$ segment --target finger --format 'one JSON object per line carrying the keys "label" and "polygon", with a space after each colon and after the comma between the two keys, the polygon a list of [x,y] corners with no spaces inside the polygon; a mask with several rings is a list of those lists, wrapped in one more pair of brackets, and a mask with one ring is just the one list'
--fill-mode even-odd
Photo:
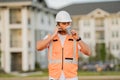
{"label": "finger", "polygon": [[59,28],[61,27],[57,25],[56,27]]}
{"label": "finger", "polygon": [[76,33],[72,33],[72,35],[76,35]]}
{"label": "finger", "polygon": [[71,33],[75,35],[77,33],[75,31],[71,31]]}

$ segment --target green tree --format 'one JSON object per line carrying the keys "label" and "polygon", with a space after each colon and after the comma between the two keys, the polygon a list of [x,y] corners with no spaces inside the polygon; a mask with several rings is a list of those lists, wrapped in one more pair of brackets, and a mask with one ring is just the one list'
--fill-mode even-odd
{"label": "green tree", "polygon": [[96,44],[96,50],[95,48],[96,52],[96,55],[94,59],[97,61],[103,61],[103,63],[106,59],[106,53],[105,44],[103,43],[100,43]]}
{"label": "green tree", "polygon": [[103,62],[105,62],[106,58],[106,52],[105,45],[106,44],[102,43],[100,49],[100,57]]}

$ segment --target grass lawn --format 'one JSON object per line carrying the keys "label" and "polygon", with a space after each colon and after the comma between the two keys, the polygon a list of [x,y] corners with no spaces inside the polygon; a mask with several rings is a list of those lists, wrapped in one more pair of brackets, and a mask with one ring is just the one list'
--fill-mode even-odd
{"label": "grass lawn", "polygon": [[10,74],[0,73],[0,77],[16,77]]}
{"label": "grass lawn", "polygon": [[[113,71],[109,71],[103,72],[98,72],[84,71],[79,71],[78,74],[78,76],[103,76],[116,75],[120,75],[120,70],[119,72],[115,71],[117,72]],[[27,77],[43,77],[48,76],[48,72],[43,72],[43,74],[37,74],[29,76]]]}
{"label": "grass lawn", "polygon": [[103,76],[116,75],[120,75],[120,70],[119,72],[117,71],[110,71],[100,72],[96,72],[84,71],[79,71],[78,74],[80,76],[101,76],[105,75]]}
{"label": "grass lawn", "polygon": [[[113,75],[111,76],[116,75],[117,76],[118,75],[119,77],[120,74],[120,70],[119,72],[117,71],[111,71],[101,72],[97,72],[83,71],[79,71],[78,74],[78,76],[109,76]],[[25,77],[48,77],[48,72],[46,71],[41,72],[43,73],[32,74],[28,76]],[[7,77],[21,77],[19,76],[14,76],[10,74],[0,73],[0,76],[1,78],[4,77],[2,78]]]}

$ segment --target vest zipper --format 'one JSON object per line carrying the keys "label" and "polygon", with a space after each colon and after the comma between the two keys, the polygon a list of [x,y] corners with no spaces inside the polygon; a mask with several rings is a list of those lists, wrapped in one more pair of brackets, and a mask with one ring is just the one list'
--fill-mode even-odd
{"label": "vest zipper", "polygon": [[63,59],[64,61],[63,54],[64,48],[62,48],[62,71],[63,69]]}

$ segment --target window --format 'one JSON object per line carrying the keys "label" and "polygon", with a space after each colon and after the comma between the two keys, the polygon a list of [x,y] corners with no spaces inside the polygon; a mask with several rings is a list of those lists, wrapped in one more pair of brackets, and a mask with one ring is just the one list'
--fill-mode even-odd
{"label": "window", "polygon": [[119,44],[115,43],[112,45],[112,50],[119,50],[120,48]]}
{"label": "window", "polygon": [[91,33],[88,32],[84,33],[84,38],[90,38],[90,34]]}
{"label": "window", "polygon": [[10,32],[10,46],[13,47],[21,47],[23,45],[21,44],[22,42],[21,30],[17,29],[12,29]]}
{"label": "window", "polygon": [[31,15],[29,10],[28,13],[28,24],[31,24]]}
{"label": "window", "polygon": [[112,32],[112,38],[116,37],[115,36],[114,32]]}
{"label": "window", "polygon": [[119,50],[119,44],[116,44],[116,50]]}
{"label": "window", "polygon": [[102,18],[96,18],[96,27],[103,27],[104,25],[104,19]]}
{"label": "window", "polygon": [[28,17],[28,24],[32,23],[31,22],[31,19]]}
{"label": "window", "polygon": [[32,30],[28,29],[28,35],[29,33],[28,38],[28,46],[30,49],[31,45],[31,36],[32,38],[31,33],[31,31]]}
{"label": "window", "polygon": [[90,24],[89,20],[85,20],[84,22],[84,26],[89,26]]}
{"label": "window", "polygon": [[96,33],[96,39],[100,40],[98,39],[103,40],[104,40],[104,31],[99,31],[97,32]]}
{"label": "window", "polygon": [[50,16],[47,11],[46,13],[45,11],[45,18],[44,16],[46,24],[49,25],[50,25]]}
{"label": "window", "polygon": [[119,32],[117,31],[113,31],[112,34],[112,38],[118,38],[119,36]]}
{"label": "window", "polygon": [[48,24],[51,25],[51,18],[49,14],[48,19]]}
{"label": "window", "polygon": [[116,37],[119,37],[119,33],[120,32],[116,31]]}
{"label": "window", "polygon": [[13,8],[15,9],[10,9],[10,24],[20,24],[21,22],[21,9]]}
{"label": "window", "polygon": [[114,39],[114,32],[112,32],[112,36]]}
{"label": "window", "polygon": [[112,21],[112,25],[117,25],[118,23],[118,19],[117,18],[113,18]]}
{"label": "window", "polygon": [[44,18],[45,17],[41,16],[41,23],[44,24]]}
{"label": "window", "polygon": [[30,49],[31,46],[31,42],[29,40],[28,42],[28,46]]}

